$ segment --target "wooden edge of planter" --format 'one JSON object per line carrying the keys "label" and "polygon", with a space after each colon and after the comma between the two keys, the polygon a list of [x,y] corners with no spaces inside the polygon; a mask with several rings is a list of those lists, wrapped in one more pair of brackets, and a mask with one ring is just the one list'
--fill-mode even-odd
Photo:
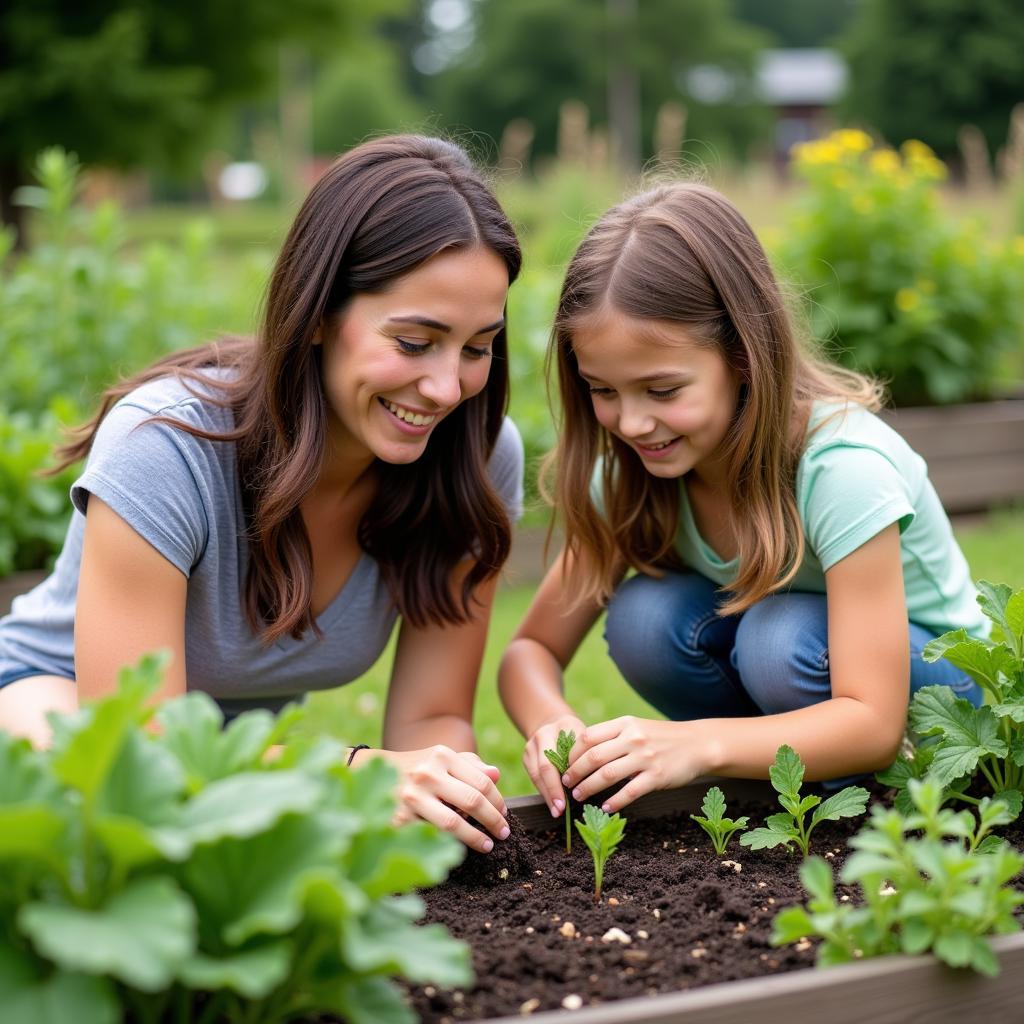
{"label": "wooden edge of planter", "polygon": [[[755,1019],[761,1024],[790,1024],[794,1021],[821,1019],[833,1024],[860,1024],[867,1019],[877,1024],[893,1024],[914,1019],[932,1023],[962,1021],[967,1015],[977,1020],[1014,1020],[1024,1005],[1024,932],[991,939],[1002,969],[998,977],[990,979],[970,971],[951,969],[928,955],[915,956],[897,955],[823,969],[809,969],[729,982],[654,997],[624,999],[572,1012],[550,1011],[528,1016],[538,1024],[564,1024],[569,1019],[580,1024],[746,1024]],[[772,792],[766,782],[714,778],[700,781],[680,789],[649,794],[632,804],[624,813],[635,818],[657,817],[679,810],[696,811],[709,784],[720,785],[729,800],[760,799]],[[553,819],[539,796],[510,798],[506,804],[528,829],[538,831],[553,827]],[[520,1016],[489,1019],[488,1024],[511,1024],[525,1020]]]}

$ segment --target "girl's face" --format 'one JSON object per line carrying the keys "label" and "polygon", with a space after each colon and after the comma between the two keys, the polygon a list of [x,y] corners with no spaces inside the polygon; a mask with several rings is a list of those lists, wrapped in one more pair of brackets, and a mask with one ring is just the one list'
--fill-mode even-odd
{"label": "girl's face", "polygon": [[330,412],[332,451],[349,458],[374,457],[391,464],[411,463],[420,457],[435,426],[459,404],[484,389],[490,369],[492,340],[504,324],[504,309],[509,283],[506,263],[490,249],[476,248],[444,251],[393,282],[382,292],[357,294],[323,332],[323,382]]}
{"label": "girl's face", "polygon": [[724,466],[721,449],[736,409],[738,388],[735,376],[717,349],[694,342],[692,334],[679,324],[627,316],[607,308],[582,323],[573,335],[573,347],[581,376],[589,386],[595,417],[604,428],[634,449],[651,475],[673,479],[694,470],[706,483],[720,481]]}

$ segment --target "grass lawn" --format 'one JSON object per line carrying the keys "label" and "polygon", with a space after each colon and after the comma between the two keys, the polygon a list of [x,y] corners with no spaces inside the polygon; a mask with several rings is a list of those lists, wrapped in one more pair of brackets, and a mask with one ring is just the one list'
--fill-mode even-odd
{"label": "grass lawn", "polygon": [[[517,586],[501,590],[496,601],[480,684],[475,719],[481,755],[502,769],[501,791],[510,796],[534,791],[520,763],[522,739],[505,715],[496,692],[496,671],[500,656],[526,610],[533,592],[531,587]],[[592,722],[631,713],[656,717],[656,713],[625,684],[604,651],[600,622],[591,632],[569,667],[566,685],[569,699],[585,721]],[[365,677],[338,690],[312,695],[311,699],[324,730],[349,742],[378,743],[391,658],[390,648]],[[1024,510],[999,514],[984,523],[961,528],[956,531],[975,578],[1007,583],[1016,588],[1024,587]]]}

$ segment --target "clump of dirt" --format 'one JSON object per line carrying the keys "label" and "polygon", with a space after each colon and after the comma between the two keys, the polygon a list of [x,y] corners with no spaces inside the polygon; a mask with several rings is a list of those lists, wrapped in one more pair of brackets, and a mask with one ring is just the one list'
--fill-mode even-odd
{"label": "clump of dirt", "polygon": [[452,871],[449,877],[449,883],[465,886],[485,886],[500,882],[514,881],[531,875],[535,869],[534,841],[528,834],[519,819],[513,814],[508,814],[507,819],[511,835],[505,840],[495,840],[493,851],[486,855],[470,849],[462,863]]}

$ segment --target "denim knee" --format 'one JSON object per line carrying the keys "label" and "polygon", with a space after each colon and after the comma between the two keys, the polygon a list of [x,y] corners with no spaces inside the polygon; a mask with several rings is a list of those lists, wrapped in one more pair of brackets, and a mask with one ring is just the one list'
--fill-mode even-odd
{"label": "denim knee", "polygon": [[828,698],[831,692],[827,638],[827,608],[825,595],[795,593],[772,595],[754,604],[742,615],[737,631],[733,660],[744,689],[763,714],[780,713],[808,706]]}

